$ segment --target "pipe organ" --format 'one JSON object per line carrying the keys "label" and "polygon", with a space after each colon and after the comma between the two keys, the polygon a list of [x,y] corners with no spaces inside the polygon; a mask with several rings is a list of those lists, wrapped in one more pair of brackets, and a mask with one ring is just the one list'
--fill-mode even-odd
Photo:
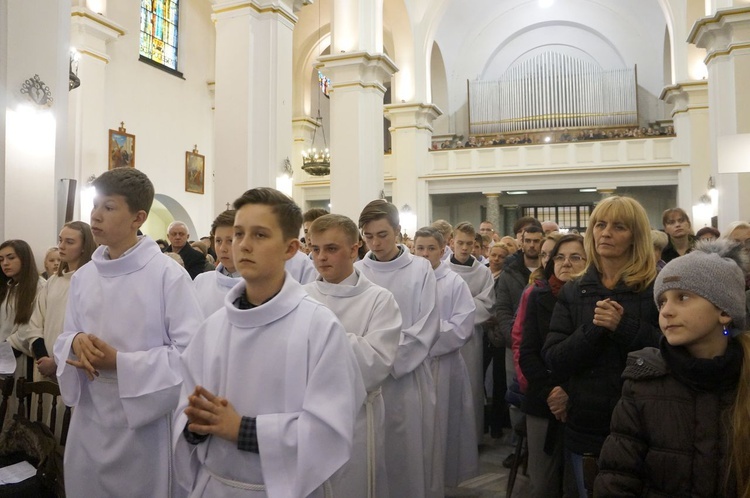
{"label": "pipe organ", "polygon": [[548,129],[621,126],[628,127],[637,125],[637,69],[602,70],[598,65],[556,52],[547,52],[510,67],[498,81],[469,81],[470,134],[475,135],[510,133]]}

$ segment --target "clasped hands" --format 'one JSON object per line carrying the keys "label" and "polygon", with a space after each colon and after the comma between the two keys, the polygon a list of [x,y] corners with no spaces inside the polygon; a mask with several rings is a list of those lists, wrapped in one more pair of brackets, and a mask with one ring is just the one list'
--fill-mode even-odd
{"label": "clasped hands", "polygon": [[619,303],[608,298],[597,302],[594,312],[593,325],[600,326],[613,332],[616,330],[624,313],[624,309]]}
{"label": "clasped hands", "polygon": [[72,348],[77,360],[67,359],[66,363],[84,371],[89,379],[92,380],[99,375],[99,370],[116,370],[116,366],[117,350],[101,339],[92,334],[88,334],[81,332],[74,337],[72,344]]}
{"label": "clasped hands", "polygon": [[237,442],[242,418],[237,412],[231,403],[225,398],[217,396],[201,386],[196,386],[193,392],[188,398],[189,403],[185,410],[188,421],[188,430],[197,434],[206,435],[212,434],[232,442]]}

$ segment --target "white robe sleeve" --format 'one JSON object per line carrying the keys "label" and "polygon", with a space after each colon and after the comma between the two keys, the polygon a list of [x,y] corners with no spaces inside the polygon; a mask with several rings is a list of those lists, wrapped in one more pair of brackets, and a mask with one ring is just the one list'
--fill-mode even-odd
{"label": "white robe sleeve", "polygon": [[351,332],[347,334],[362,375],[365,387],[368,392],[373,390],[380,386],[390,373],[395,357],[399,342],[402,325],[401,313],[395,300],[391,294],[382,293],[377,298],[370,310],[363,310],[363,317],[368,312],[370,316],[367,325],[367,329],[363,337]]}
{"label": "white robe sleeve", "polygon": [[494,303],[494,281],[492,277],[492,273],[488,270],[482,272],[483,285],[481,292],[474,297],[476,307],[476,311],[474,319],[476,325],[483,323],[489,319],[491,315],[491,310]]}
{"label": "white robe sleeve", "polygon": [[[175,272],[169,269],[165,273],[162,293],[165,305],[164,327],[167,335],[164,339],[165,344],[145,351],[117,352],[117,367],[119,392],[129,427],[136,428],[147,424],[171,412],[178,404],[182,379],[179,355],[187,346],[203,320],[200,304],[189,276],[184,271]],[[155,324],[155,335],[162,329],[162,324]]]}
{"label": "white robe sleeve", "polygon": [[63,331],[56,341],[53,349],[57,369],[56,373],[62,397],[67,406],[77,406],[81,392],[81,384],[89,381],[83,371],[66,363],[67,359],[75,359],[72,349],[72,343],[75,336],[83,331],[76,305],[79,288],[79,279],[73,278],[71,282],[64,323]]}
{"label": "white robe sleeve", "polygon": [[429,271],[425,276],[419,296],[413,296],[420,301],[414,305],[418,307],[417,321],[402,330],[400,342],[392,370],[393,377],[397,379],[414,370],[427,358],[430,350],[438,338],[439,328],[439,314],[437,306],[437,290],[436,279],[433,272]]}
{"label": "white robe sleeve", "polygon": [[[461,279],[456,279],[457,284],[450,290],[453,294],[451,301],[453,306],[453,310],[441,310],[444,317],[447,312],[451,313],[449,319],[440,319],[440,332],[438,340],[430,351],[430,356],[435,357],[459,350],[471,337],[474,330],[475,302],[471,295],[468,285]],[[446,302],[441,299],[441,303]]]}
{"label": "white robe sleeve", "polygon": [[280,413],[259,415],[256,420],[257,433],[263,476],[270,497],[307,496],[320,486],[350,458],[353,438],[354,421],[365,396],[364,388],[358,366],[341,324],[319,308],[313,314],[311,322],[317,337],[310,336],[310,349],[308,355],[308,382],[305,388],[301,411],[297,413]]}

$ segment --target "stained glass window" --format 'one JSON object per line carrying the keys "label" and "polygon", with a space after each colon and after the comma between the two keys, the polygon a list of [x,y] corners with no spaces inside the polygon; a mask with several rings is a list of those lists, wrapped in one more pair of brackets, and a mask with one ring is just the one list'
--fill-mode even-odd
{"label": "stained glass window", "polygon": [[140,31],[140,55],[157,63],[173,70],[177,70],[178,17],[178,0],[141,0]]}
{"label": "stained glass window", "polygon": [[318,78],[320,89],[324,96],[329,97],[329,94],[331,86],[331,80],[319,71],[318,72]]}

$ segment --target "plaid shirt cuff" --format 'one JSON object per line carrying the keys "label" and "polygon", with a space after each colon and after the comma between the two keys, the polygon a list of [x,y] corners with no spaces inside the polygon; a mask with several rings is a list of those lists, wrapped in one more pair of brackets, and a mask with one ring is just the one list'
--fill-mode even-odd
{"label": "plaid shirt cuff", "polygon": [[188,423],[186,423],[183,431],[183,435],[189,444],[196,445],[203,442],[208,438],[208,434],[203,435],[192,432],[188,429]]}
{"label": "plaid shirt cuff", "polygon": [[239,450],[248,452],[259,453],[256,424],[256,418],[242,416],[238,437],[238,441],[237,446]]}

